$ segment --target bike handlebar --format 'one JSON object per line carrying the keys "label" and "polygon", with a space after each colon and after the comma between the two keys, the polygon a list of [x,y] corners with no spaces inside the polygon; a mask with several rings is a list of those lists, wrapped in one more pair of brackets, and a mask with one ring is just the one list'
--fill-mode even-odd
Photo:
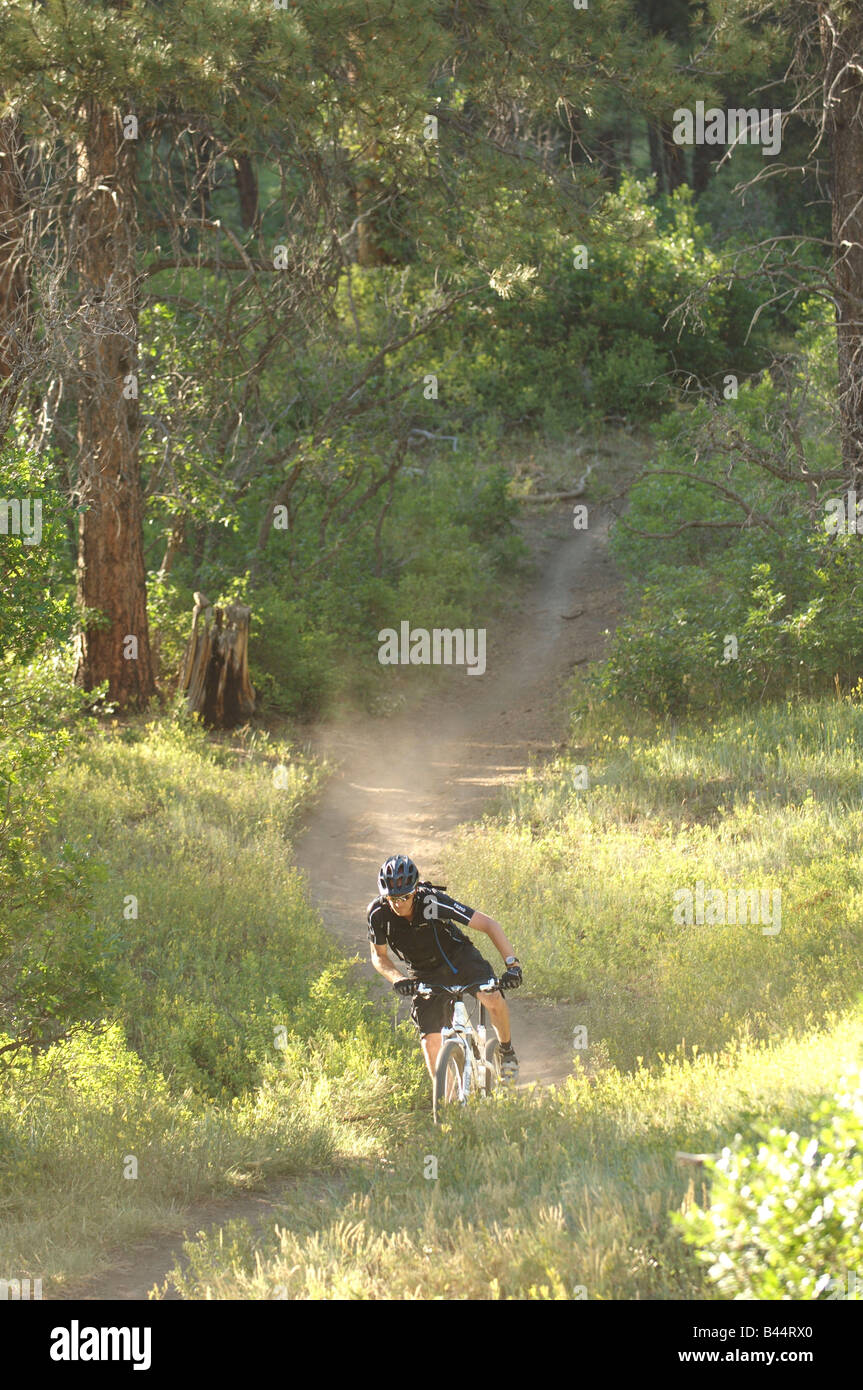
{"label": "bike handlebar", "polygon": [[416,993],[430,998],[435,993],[447,994],[461,1000],[465,994],[474,989],[478,989],[479,992],[492,992],[497,989],[504,990],[511,987],[500,979],[492,979],[484,982],[478,981],[471,984],[460,986],[455,986],[436,984],[428,985],[418,981]]}

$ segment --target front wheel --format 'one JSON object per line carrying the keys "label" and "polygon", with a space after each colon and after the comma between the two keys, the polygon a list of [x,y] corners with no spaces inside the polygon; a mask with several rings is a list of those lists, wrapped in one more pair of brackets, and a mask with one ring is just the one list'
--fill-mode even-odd
{"label": "front wheel", "polygon": [[485,1065],[486,1063],[484,1094],[489,1095],[495,1087],[499,1079],[500,1072],[499,1043],[497,1039],[491,1039],[486,1042],[485,1049]]}
{"label": "front wheel", "polygon": [[438,1056],[433,1084],[433,1110],[435,1123],[439,1122],[443,1109],[446,1105],[458,1103],[462,1100],[462,1084],[464,1069],[464,1053],[461,1044],[455,1039],[449,1039],[443,1045]]}

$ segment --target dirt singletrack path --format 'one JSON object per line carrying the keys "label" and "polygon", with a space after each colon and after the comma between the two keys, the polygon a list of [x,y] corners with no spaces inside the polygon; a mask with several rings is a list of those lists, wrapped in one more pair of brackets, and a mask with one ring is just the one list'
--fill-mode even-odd
{"label": "dirt singletrack path", "polygon": [[[538,568],[518,611],[487,622],[487,662],[484,676],[469,676],[464,668],[451,668],[444,687],[410,712],[383,718],[350,718],[314,727],[307,739],[312,749],[336,766],[296,843],[296,862],[309,876],[309,889],[327,927],[351,954],[362,955],[356,971],[379,988],[382,1001],[391,991],[369,966],[365,908],[376,892],[377,869],[387,853],[403,851],[415,858],[423,875],[439,882],[441,853],[457,824],[478,818],[501,787],[516,781],[531,764],[553,754],[567,736],[566,689],[573,668],[597,657],[619,611],[621,588],[607,554],[608,518],[592,507],[590,530],[574,532],[570,507],[540,508],[519,524]],[[99,1275],[45,1292],[47,1299],[146,1300],[154,1287],[161,1287],[180,1256],[184,1236],[240,1218],[261,1226],[271,1225],[297,1185],[309,1182],[303,1178],[283,1180],[262,1191],[223,1197],[188,1207],[182,1232],[159,1232],[118,1252],[116,1261]],[[509,995],[521,1085],[560,1082],[571,1070],[572,1052],[564,1013],[551,1004]],[[518,915],[514,909],[502,922],[518,949]],[[319,1179],[322,1192],[339,1178]],[[177,1293],[166,1289],[161,1296],[177,1300]]]}
{"label": "dirt singletrack path", "polygon": [[[448,668],[444,688],[412,710],[383,718],[344,719],[316,727],[309,741],[313,751],[337,764],[296,847],[296,863],[308,873],[310,893],[327,926],[351,953],[359,951],[364,961],[360,969],[385,996],[392,989],[369,967],[365,907],[376,894],[377,867],[389,853],[404,852],[416,861],[423,877],[442,883],[440,857],[448,837],[459,823],[477,819],[500,788],[517,780],[532,763],[554,753],[566,736],[566,688],[575,667],[598,656],[618,610],[619,588],[607,552],[608,517],[593,519],[588,531],[574,531],[571,508],[560,505],[527,518],[520,524],[537,564],[536,578],[517,613],[488,620],[486,671],[473,677],[463,668]],[[556,1007],[509,994],[513,1037],[520,1063],[520,1085],[557,1082],[570,1073],[572,1062],[568,1025]],[[518,904],[514,904],[501,922],[518,951]],[[496,951],[484,937],[476,936],[478,947],[496,961]],[[454,896],[460,897],[459,884],[447,884]],[[475,909],[490,910],[482,901],[473,901]]]}

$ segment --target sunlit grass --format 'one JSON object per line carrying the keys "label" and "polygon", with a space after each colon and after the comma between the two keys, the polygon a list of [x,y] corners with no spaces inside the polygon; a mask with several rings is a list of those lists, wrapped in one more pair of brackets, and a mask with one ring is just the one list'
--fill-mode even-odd
{"label": "sunlit grass", "polygon": [[96,888],[95,915],[113,934],[115,978],[111,1017],[32,1058],[27,1053],[3,1074],[0,1095],[0,1272],[59,1280],[95,1271],[114,1245],[156,1228],[176,1227],[183,1206],[201,1196],[259,1186],[278,1175],[327,1172],[351,1160],[366,1160],[388,1146],[421,1083],[409,1028],[394,1028],[344,976],[346,967],[308,902],[292,857],[291,835],[321,773],[287,744],[252,757],[208,739],[203,730],[156,722],[94,734],[56,775],[60,806],[57,837],[91,835],[91,852],[108,871]]}
{"label": "sunlit grass", "polygon": [[[672,1049],[682,1039],[705,1048],[718,1048],[737,1035],[768,1038],[787,1026],[809,1028],[854,1000],[863,968],[863,707],[852,700],[768,708],[705,725],[622,719],[606,708],[581,718],[568,756],[528,777],[508,794],[500,813],[462,831],[447,854],[446,876],[464,899],[501,918],[524,963],[527,991],[567,1000],[576,1023],[621,1066]],[[725,894],[742,889],[781,893],[781,921],[733,924],[674,920],[680,889],[695,893],[697,883]],[[579,786],[578,767],[587,768],[587,788]]]}
{"label": "sunlit grass", "polygon": [[[87,833],[109,872],[97,888],[96,915],[116,930],[116,996],[101,1037],[89,1032],[17,1064],[0,1097],[0,1256],[11,1277],[73,1278],[109,1260],[112,1247],[156,1229],[177,1228],[183,1206],[205,1195],[254,1188],[290,1173],[297,1187],[275,1235],[238,1227],[195,1244],[180,1289],[190,1297],[421,1299],[711,1298],[716,1292],[668,1218],[696,1193],[675,1151],[713,1152],[761,1119],[794,1127],[860,1051],[863,1027],[848,1010],[860,980],[861,710],[848,702],[771,710],[700,727],[617,720],[612,709],[582,717],[567,755],[508,792],[500,813],[462,831],[450,847],[446,880],[468,901],[501,917],[526,967],[525,990],[556,995],[589,1036],[572,1078],[554,1093],[501,1096],[435,1129],[428,1114],[427,1084],[411,1029],[394,1027],[345,976],[292,864],[291,836],[320,774],[290,746],[251,755],[164,724],[95,735],[57,776],[62,795],[58,836]],[[782,930],[674,923],[672,892],[702,879],[707,887],[780,886]],[[573,769],[588,766],[588,787],[579,790]]]}
{"label": "sunlit grass", "polygon": [[[174,1284],[186,1297],[228,1299],[708,1299],[716,1296],[695,1258],[673,1229],[668,1215],[703,1195],[692,1169],[677,1162],[676,1152],[712,1152],[762,1115],[789,1124],[802,1123],[812,1100],[830,1086],[863,1045],[863,1022],[846,1020],[827,1030],[766,1045],[739,1044],[723,1055],[666,1058],[655,1069],[606,1070],[593,1085],[580,1073],[552,1095],[503,1097],[470,1110],[439,1130],[417,1122],[417,1132],[395,1152],[392,1164],[367,1182],[345,1206],[343,1198],[324,1207],[311,1193],[283,1211],[274,1234],[260,1236],[242,1222],[187,1244],[188,1272],[175,1271]],[[437,1159],[437,1178],[426,1178],[429,1157]]]}

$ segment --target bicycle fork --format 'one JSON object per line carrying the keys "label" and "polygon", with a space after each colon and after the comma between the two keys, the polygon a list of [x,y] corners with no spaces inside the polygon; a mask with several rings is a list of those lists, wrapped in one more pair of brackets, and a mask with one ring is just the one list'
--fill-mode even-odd
{"label": "bicycle fork", "polygon": [[464,1005],[459,1001],[454,1008],[452,1025],[442,1029],[442,1048],[447,1040],[454,1038],[458,1040],[463,1052],[464,1062],[459,1083],[459,1103],[465,1104],[474,1087],[474,1072],[478,1086],[487,1093],[490,1065],[486,1059],[485,1051],[487,1038],[487,1029],[482,1021],[474,1031],[471,1026]]}
{"label": "bicycle fork", "polygon": [[474,1061],[470,1025],[463,1003],[459,1000],[454,1007],[452,1024],[442,1030],[442,1048],[448,1039],[456,1039],[460,1044],[464,1058],[459,1081],[459,1102],[465,1105],[472,1088]]}

